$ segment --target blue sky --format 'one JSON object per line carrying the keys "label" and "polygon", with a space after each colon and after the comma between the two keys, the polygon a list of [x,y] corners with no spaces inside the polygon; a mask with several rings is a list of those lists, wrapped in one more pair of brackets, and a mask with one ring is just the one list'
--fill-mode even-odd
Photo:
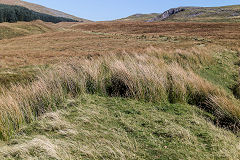
{"label": "blue sky", "polygon": [[26,1],[46,6],[47,7],[59,10],[79,17],[84,18],[91,20],[97,21],[110,20],[126,17],[133,14],[138,13],[160,13],[170,8],[182,6],[216,6],[233,5],[240,4],[240,0],[24,0]]}

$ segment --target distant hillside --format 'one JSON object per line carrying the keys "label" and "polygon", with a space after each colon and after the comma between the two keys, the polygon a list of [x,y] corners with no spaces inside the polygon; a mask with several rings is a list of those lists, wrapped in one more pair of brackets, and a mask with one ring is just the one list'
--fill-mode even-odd
{"label": "distant hillside", "polygon": [[162,15],[158,13],[152,13],[150,14],[136,14],[129,16],[125,18],[120,19],[118,20],[125,21],[145,21],[153,18],[159,15]]}
{"label": "distant hillside", "polygon": [[3,22],[12,22],[23,21],[27,22],[35,20],[41,20],[47,22],[59,23],[60,22],[76,22],[76,20],[70,19],[69,18],[57,17],[50,15],[37,12],[30,10],[24,7],[18,6],[14,6],[10,5],[0,4],[0,23]]}
{"label": "distant hillside", "polygon": [[238,6],[234,6],[214,7],[184,7],[174,8],[167,11],[162,14],[157,16],[155,18],[148,20],[151,21],[160,21],[164,20],[171,21],[188,21],[207,22],[240,22],[240,5],[236,5]]}
{"label": "distant hillside", "polygon": [[198,22],[240,22],[240,5],[236,5],[232,6],[214,7],[185,7],[173,8],[166,11],[160,14],[149,14],[139,14],[131,16],[121,19],[122,20],[137,20],[150,22],[161,21],[179,21],[183,22],[187,21]]}
{"label": "distant hillside", "polygon": [[39,5],[27,2],[20,0],[0,0],[0,4],[17,5],[22,6],[34,11],[46,14],[52,15],[52,16],[68,18],[73,19],[79,21],[89,21],[85,19],[84,19],[68,14],[67,14],[63,12],[52,9]]}
{"label": "distant hillside", "polygon": [[239,22],[240,20],[240,6],[226,6],[222,7],[186,7],[174,8],[169,10],[165,12],[161,15],[157,16],[149,21],[160,21],[164,20],[169,21],[188,21],[207,22]]}
{"label": "distant hillside", "polygon": [[[39,34],[50,32],[53,32],[57,30],[54,25],[40,21],[35,21],[31,22],[26,22],[8,23],[0,23],[0,40],[4,39],[8,39],[13,38],[26,36],[30,35]],[[0,77],[0,81],[1,83],[1,79]]]}

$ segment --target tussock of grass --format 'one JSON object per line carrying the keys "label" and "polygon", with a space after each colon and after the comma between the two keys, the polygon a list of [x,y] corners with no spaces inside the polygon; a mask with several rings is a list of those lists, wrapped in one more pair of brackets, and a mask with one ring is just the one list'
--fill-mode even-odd
{"label": "tussock of grass", "polygon": [[59,159],[59,157],[57,154],[57,150],[59,150],[57,146],[53,144],[52,143],[49,139],[43,136],[39,136],[26,143],[25,143],[18,145],[13,146],[15,147],[10,146],[2,147],[0,153],[2,155],[1,159],[5,158],[6,159],[12,159],[12,157],[24,159],[30,159],[32,156],[37,157],[40,159]]}
{"label": "tussock of grass", "polygon": [[[69,96],[74,97],[86,93],[95,93],[108,96],[119,96],[154,102],[189,103],[187,104],[196,105],[212,113],[216,117],[216,121],[225,121],[227,116],[229,123],[226,127],[234,124],[234,129],[238,129],[240,125],[239,121],[240,109],[236,100],[224,90],[202,78],[191,70],[192,59],[197,64],[201,65],[206,58],[206,54],[189,54],[179,53],[175,55],[176,59],[170,57],[171,61],[165,61],[162,52],[154,50],[155,55],[150,52],[143,54],[115,54],[94,58],[84,58],[80,60],[62,63],[53,67],[47,72],[43,72],[38,78],[38,80],[28,85],[16,86],[3,94],[0,98],[0,137],[7,139],[23,124],[33,120],[47,111],[54,110],[62,104]],[[187,64],[184,68],[182,64]],[[227,98],[227,106],[225,103]]]}

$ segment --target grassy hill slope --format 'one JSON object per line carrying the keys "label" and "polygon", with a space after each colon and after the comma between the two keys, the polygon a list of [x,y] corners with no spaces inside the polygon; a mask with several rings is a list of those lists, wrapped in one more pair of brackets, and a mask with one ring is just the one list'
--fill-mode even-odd
{"label": "grassy hill slope", "polygon": [[1,23],[0,26],[0,40],[4,39],[8,39],[17,37],[21,37],[29,35],[45,33],[50,32],[56,31],[56,28],[53,26],[48,24],[41,21],[36,21],[32,22],[27,22],[9,23]]}
{"label": "grassy hill slope", "polygon": [[118,19],[118,21],[144,21],[150,19],[151,19],[161,14],[157,13],[152,13],[150,14],[136,14],[126,17],[127,18]]}
{"label": "grassy hill slope", "polygon": [[[179,7],[183,9],[183,11],[167,16],[167,18],[163,17],[164,13],[167,13],[169,10],[161,14],[138,14],[138,16],[134,15],[120,20],[128,20],[153,21],[172,21],[189,22],[187,21],[194,22],[239,22],[240,20],[240,5],[236,5],[232,6],[214,7]],[[152,16],[157,15],[154,17]]]}
{"label": "grassy hill slope", "polygon": [[171,21],[188,21],[207,22],[240,22],[240,6],[225,6],[223,7],[206,7],[186,8],[186,10],[182,12],[180,12],[166,19],[166,20]]}
{"label": "grassy hill slope", "polygon": [[16,5],[25,7],[31,10],[38,12],[47,14],[58,17],[61,17],[73,19],[79,21],[88,21],[88,20],[74,16],[57,10],[52,9],[36,4],[27,2],[20,0],[0,0],[0,4]]}
{"label": "grassy hill slope", "polygon": [[47,22],[57,23],[62,22],[77,22],[77,21],[72,19],[60,17],[56,17],[51,15],[41,13],[30,10],[27,8],[19,6],[8,5],[4,4],[0,4],[0,23],[5,22],[9,22],[11,23],[21,21],[29,22],[35,20],[41,20]]}
{"label": "grassy hill slope", "polygon": [[15,138],[11,140],[6,144],[5,142],[0,143],[0,157],[2,160],[7,159],[96,159],[193,159],[240,159],[239,148],[240,150],[239,138],[230,132],[216,127],[206,120],[209,115],[195,107],[181,104],[162,104],[146,103],[128,99],[103,97],[95,95],[85,95],[72,99],[68,99],[63,105],[64,109],[58,111],[45,114],[38,120],[23,128]]}
{"label": "grassy hill slope", "polygon": [[[193,23],[159,22],[152,23],[136,22],[67,23],[55,24],[40,22],[44,25],[53,27],[53,31],[32,35],[1,40],[0,46],[1,56],[0,85],[0,159],[205,159],[239,159],[240,104],[239,95],[240,82],[239,74],[240,30],[235,28],[240,28],[240,23]],[[15,25],[26,24],[21,22],[12,24],[2,23],[17,29]],[[30,26],[38,22],[31,22]]]}
{"label": "grassy hill slope", "polygon": [[[33,158],[52,159],[185,159],[239,159],[239,133],[234,131],[234,127],[239,127],[239,101],[233,97],[230,87],[235,84],[237,68],[237,53],[231,51],[219,52],[206,55],[200,46],[199,51],[195,49],[192,53],[180,51],[176,53],[165,53],[153,48],[143,55],[136,54],[108,55],[97,58],[87,56],[79,60],[63,63],[53,66],[46,71],[42,71],[36,80],[26,85],[18,85],[4,92],[0,97],[1,106],[0,111],[0,124],[1,128],[0,133],[1,138],[8,141],[0,141],[0,159],[29,159]],[[194,72],[190,69],[195,68]]]}

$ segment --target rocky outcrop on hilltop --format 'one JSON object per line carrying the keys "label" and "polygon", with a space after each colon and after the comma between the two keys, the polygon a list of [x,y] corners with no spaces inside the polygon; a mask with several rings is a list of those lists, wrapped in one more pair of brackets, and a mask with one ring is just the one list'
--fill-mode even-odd
{"label": "rocky outcrop on hilltop", "polygon": [[237,6],[214,7],[190,7],[192,6],[186,7],[182,7],[174,8],[170,9],[159,15],[146,21],[147,22],[151,22],[162,21],[166,20],[167,21],[181,21],[185,22],[190,21],[195,21],[218,22],[240,22],[240,5],[235,5]]}
{"label": "rocky outcrop on hilltop", "polygon": [[171,9],[170,9],[166,11],[162,14],[158,16],[157,16],[154,18],[147,21],[148,22],[161,21],[166,19],[171,16],[180,12],[185,11],[185,8],[173,8]]}

